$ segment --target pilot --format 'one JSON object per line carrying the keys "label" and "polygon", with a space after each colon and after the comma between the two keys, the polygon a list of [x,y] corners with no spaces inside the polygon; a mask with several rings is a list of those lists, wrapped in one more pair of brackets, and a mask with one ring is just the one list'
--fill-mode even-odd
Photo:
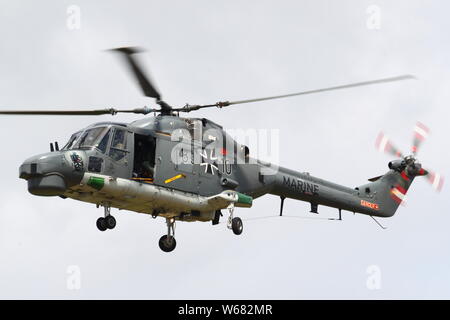
{"label": "pilot", "polygon": [[150,161],[146,161],[148,160],[142,162],[142,166],[143,172],[146,177],[153,178],[154,172],[154,168],[150,165]]}

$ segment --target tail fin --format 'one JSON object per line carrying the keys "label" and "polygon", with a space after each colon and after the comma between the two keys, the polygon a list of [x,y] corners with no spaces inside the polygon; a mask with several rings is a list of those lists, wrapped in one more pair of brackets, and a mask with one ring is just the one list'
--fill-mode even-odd
{"label": "tail fin", "polygon": [[400,204],[404,204],[406,200],[406,194],[415,177],[407,174],[406,170],[402,170],[401,172],[395,170],[391,170],[384,175],[373,179],[368,179],[373,182],[358,187],[360,194],[367,197],[368,201],[376,203],[379,209],[379,216],[386,217],[390,217],[394,215]]}

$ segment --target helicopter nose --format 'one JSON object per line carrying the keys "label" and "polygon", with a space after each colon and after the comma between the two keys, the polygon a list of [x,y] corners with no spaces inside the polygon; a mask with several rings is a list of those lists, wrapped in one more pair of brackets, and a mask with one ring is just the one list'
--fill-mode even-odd
{"label": "helicopter nose", "polygon": [[30,158],[24,161],[19,170],[19,177],[28,181],[28,191],[32,194],[42,196],[53,196],[62,195],[66,190],[72,186],[80,183],[84,172],[83,152],[68,152],[61,151],[57,152],[52,152],[39,155]]}

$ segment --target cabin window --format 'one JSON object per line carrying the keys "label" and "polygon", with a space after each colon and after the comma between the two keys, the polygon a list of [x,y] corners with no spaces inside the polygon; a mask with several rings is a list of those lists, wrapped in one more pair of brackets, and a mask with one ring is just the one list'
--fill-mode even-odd
{"label": "cabin window", "polygon": [[112,140],[110,149],[109,154],[113,160],[118,161],[122,160],[126,155],[127,153],[126,131],[121,129],[116,128],[114,131],[113,139]]}
{"label": "cabin window", "polygon": [[244,152],[244,160],[246,164],[248,164],[250,159],[250,151],[248,147],[247,146],[243,146]]}
{"label": "cabin window", "polygon": [[88,171],[91,172],[95,172],[100,173],[102,168],[103,159],[98,157],[94,157],[93,156],[89,157]]}

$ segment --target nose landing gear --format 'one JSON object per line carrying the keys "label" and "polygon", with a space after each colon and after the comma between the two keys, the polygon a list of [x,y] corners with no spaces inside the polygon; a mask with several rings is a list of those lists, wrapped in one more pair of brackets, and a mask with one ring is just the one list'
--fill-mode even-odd
{"label": "nose landing gear", "polygon": [[97,227],[100,231],[105,231],[108,229],[114,229],[116,225],[116,220],[110,213],[110,206],[106,205],[104,207],[104,217],[102,217],[98,218],[96,223]]}
{"label": "nose landing gear", "polygon": [[159,241],[159,246],[162,251],[166,252],[170,252],[174,250],[176,246],[176,241],[174,237],[175,233],[175,219],[173,218],[167,218],[166,221],[168,229],[167,235],[162,236]]}

